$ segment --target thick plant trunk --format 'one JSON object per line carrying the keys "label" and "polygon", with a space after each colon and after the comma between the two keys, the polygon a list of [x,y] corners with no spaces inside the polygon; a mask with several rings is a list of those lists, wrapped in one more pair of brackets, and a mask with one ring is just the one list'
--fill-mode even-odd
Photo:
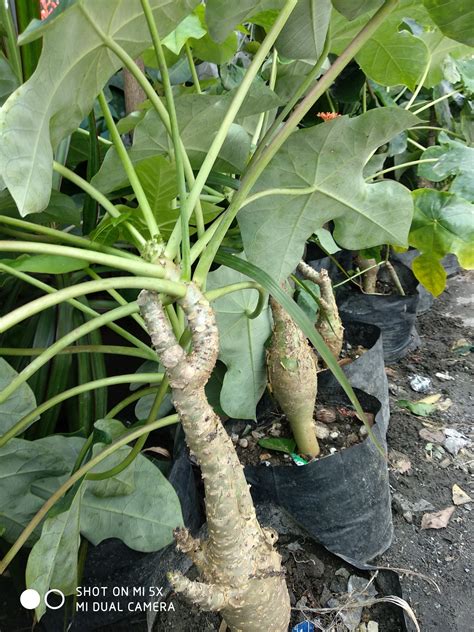
{"label": "thick plant trunk", "polygon": [[344,329],[339,314],[331,282],[327,270],[323,269],[319,272],[301,260],[298,266],[298,271],[307,279],[318,285],[320,290],[319,313],[316,328],[337,360],[339,358],[342,349]]}
{"label": "thick plant trunk", "polygon": [[287,313],[272,297],[270,301],[274,323],[271,343],[267,355],[267,364],[269,380],[272,391],[282,410],[289,421],[299,452],[314,457],[318,455],[320,451],[315,431],[314,416],[314,409],[317,392],[317,367],[316,358],[305,336]]}
{"label": "thick plant trunk", "polygon": [[270,530],[261,528],[257,520],[248,485],[233,445],[220,420],[207,401],[204,389],[217,359],[218,351],[218,332],[213,311],[199,288],[190,282],[186,296],[180,302],[187,318],[192,337],[192,351],[188,356],[178,343],[157,294],[143,290],[139,298],[140,307],[153,343],[171,385],[173,400],[182,423],[188,445],[198,460],[204,481],[208,534],[206,541],[194,539],[186,529],[179,529],[175,534],[178,547],[189,555],[200,572],[202,582],[193,582],[177,572],[169,573],[169,580],[175,590],[205,610],[220,611],[229,628],[235,632],[287,631],[290,617],[290,603],[280,556],[274,547],[278,535]]}
{"label": "thick plant trunk", "polygon": [[373,267],[377,265],[376,260],[372,258],[370,259],[366,259],[360,256],[357,256],[356,261],[358,266],[362,272],[366,270],[362,276],[362,288],[365,294],[374,294],[376,291],[376,283],[378,275],[378,267]]}

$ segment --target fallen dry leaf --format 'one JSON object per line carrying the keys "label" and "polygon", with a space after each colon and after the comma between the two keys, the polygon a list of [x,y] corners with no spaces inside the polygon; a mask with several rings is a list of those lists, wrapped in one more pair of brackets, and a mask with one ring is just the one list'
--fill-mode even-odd
{"label": "fallen dry leaf", "polygon": [[418,400],[417,404],[418,403],[429,404],[434,404],[438,402],[441,399],[442,395],[440,394],[433,394]]}
{"label": "fallen dry leaf", "polygon": [[385,367],[385,374],[389,377],[394,377],[398,374],[397,373],[394,369],[389,367]]}
{"label": "fallen dry leaf", "polygon": [[435,430],[435,431],[430,430],[427,428],[423,428],[419,430],[419,436],[426,441],[433,443],[441,443],[445,440],[445,436],[443,432]]}
{"label": "fallen dry leaf", "polygon": [[456,506],[465,504],[473,501],[473,499],[461,488],[455,483],[452,488],[452,494],[453,502]]}
{"label": "fallen dry leaf", "polygon": [[451,517],[455,510],[455,506],[451,506],[437,512],[431,513],[427,513],[423,515],[421,523],[421,529],[441,529],[446,527]]}

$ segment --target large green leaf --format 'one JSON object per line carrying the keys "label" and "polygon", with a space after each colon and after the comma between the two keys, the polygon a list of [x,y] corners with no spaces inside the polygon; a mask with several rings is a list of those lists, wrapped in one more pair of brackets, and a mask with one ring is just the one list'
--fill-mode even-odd
{"label": "large green leaf", "polygon": [[[221,407],[230,418],[256,419],[256,405],[263,393],[267,383],[264,344],[271,332],[270,320],[268,306],[256,319],[249,319],[248,315],[254,310],[257,302],[256,290],[243,290],[223,296],[213,303],[216,314],[220,337],[220,359],[227,367],[223,382],[220,398]],[[208,275],[207,290],[218,288],[249,279],[243,275],[223,266]]]}
{"label": "large green leaf", "polygon": [[202,26],[200,18],[195,13],[188,16],[178,25],[176,29],[169,34],[164,38],[162,43],[172,52],[177,55],[179,55],[183,47],[188,40],[192,38],[197,40],[206,35],[206,29]]}
{"label": "large green leaf", "polygon": [[[43,500],[32,491],[32,485],[41,479],[48,477],[58,477],[68,473],[71,468],[69,455],[64,453],[62,442],[59,450],[52,450],[49,438],[33,442],[17,439],[12,439],[4,446],[0,448],[0,530],[5,529],[3,536],[7,542],[14,542],[23,529],[43,504]],[[84,439],[70,439],[69,441],[77,444],[82,445]]]}
{"label": "large green leaf", "polygon": [[[0,434],[4,434],[12,427],[24,416],[33,410],[36,406],[36,402],[34,394],[27,383],[23,383],[7,400],[0,404]],[[0,391],[2,391],[18,374],[4,359],[0,357]]]}
{"label": "large green leaf", "polygon": [[439,136],[438,141],[440,144],[428,148],[422,155],[422,159],[438,159],[433,163],[423,163],[418,166],[418,173],[420,176],[439,183],[447,178],[453,178],[449,189],[451,193],[455,193],[469,201],[474,203],[474,148],[465,145],[458,141],[451,140],[443,131]]}
{"label": "large green leaf", "polygon": [[349,20],[352,20],[373,10],[376,9],[383,4],[383,0],[332,0],[332,4],[336,10]]}
{"label": "large green leaf", "polygon": [[238,2],[230,2],[227,0],[208,0],[206,3],[206,19],[210,34],[215,41],[222,42],[232,30],[235,26],[249,18],[270,9],[280,9],[285,5],[285,0],[238,0]]}
{"label": "large green leaf", "polygon": [[279,53],[285,57],[292,59],[312,59],[317,60],[321,55],[325,42],[331,14],[331,0],[300,0],[293,11],[278,38],[275,45]]}
{"label": "large green leaf", "polygon": [[415,124],[418,120],[414,115],[397,108],[381,108],[352,119],[345,116],[294,133],[274,158],[258,181],[252,193],[279,188],[296,191],[282,195],[275,194],[260,198],[242,209],[237,215],[248,260],[267,272],[276,280],[283,280],[293,271],[302,255],[306,239],[330,219],[335,221],[334,238],[343,247],[356,250],[385,243],[406,245],[413,212],[413,205],[409,191],[399,183],[390,180],[368,184],[363,177],[364,166],[374,151],[403,130]]}
{"label": "large green leaf", "polygon": [[[47,207],[40,213],[33,214],[28,220],[34,223],[47,224],[52,222],[63,225],[72,225],[79,226],[81,219],[81,210],[76,204],[72,197],[58,191],[53,190]],[[0,192],[0,214],[16,218],[20,218],[21,216],[18,210],[15,202],[8,191],[4,190]]]}
{"label": "large green leaf", "polygon": [[[80,513],[80,531],[94,545],[108,538],[117,537],[134,549],[145,552],[157,550],[172,542],[172,529],[182,525],[182,516],[178,498],[173,488],[157,467],[143,455],[139,455],[133,463],[135,489],[126,495],[101,496],[97,492],[99,484],[104,482],[91,481],[85,482]],[[35,441],[13,439],[4,447],[0,449],[0,499],[0,526],[6,527],[6,540],[12,542],[45,502],[69,476],[78,453],[84,442],[83,438],[56,435]],[[111,437],[115,436],[116,428],[104,420],[100,429],[113,432]],[[108,488],[108,492],[116,493],[117,489]],[[117,464],[107,459],[108,466]],[[124,471],[121,481],[127,476]],[[34,541],[40,536],[36,532]]]}
{"label": "large green leaf", "polygon": [[50,588],[62,591],[64,595],[71,595],[75,593],[78,581],[78,556],[80,541],[80,508],[81,492],[77,492],[69,509],[44,521],[40,538],[33,547],[29,556],[26,569],[26,588],[36,590],[41,596],[40,604],[36,609],[36,615],[39,620],[46,611],[44,596]]}
{"label": "large green leaf", "polygon": [[[107,50],[95,29],[102,29],[106,36],[111,37],[135,59],[149,44],[149,33],[140,0],[77,0],[52,21],[33,32],[35,36],[43,34],[43,50],[37,69],[32,78],[12,94],[0,112],[0,127],[2,131],[2,142],[0,146],[0,174],[15,200],[22,215],[40,211],[46,207],[51,191],[53,151],[61,140],[75,130],[91,109],[95,98],[110,77],[120,68],[121,62]],[[162,37],[168,35],[197,3],[197,0],[150,0],[151,7]]]}
{"label": "large green leaf", "polygon": [[[185,94],[177,97],[175,101],[181,137],[193,167],[199,168],[223,120],[231,101],[232,93],[223,95]],[[168,135],[155,110],[149,110],[144,118],[135,128],[133,145],[129,154],[134,165],[146,158],[167,154],[169,150]],[[219,154],[221,170],[232,173],[239,172],[244,168],[248,158],[251,140],[248,134],[239,124],[232,125],[226,140]],[[114,148],[110,148],[99,171],[93,179],[92,184],[104,193],[108,193],[128,182],[122,164]],[[256,81],[240,110],[238,120],[279,106],[281,102],[277,95],[262,83]]]}
{"label": "large green leaf", "polygon": [[474,46],[474,5],[471,0],[423,0],[423,3],[433,20],[444,34],[449,37],[470,46]]}
{"label": "large green leaf", "polygon": [[18,270],[25,272],[41,274],[64,274],[86,268],[88,264],[85,261],[58,255],[41,254],[32,256],[22,255],[15,259],[6,259],[0,260],[0,262]]}
{"label": "large green leaf", "polygon": [[448,55],[455,60],[472,54],[472,48],[446,37],[439,30],[434,30],[423,33],[419,37],[425,42],[430,54],[430,68],[423,85],[428,88],[433,87],[444,79],[444,68],[447,61]]}
{"label": "large green leaf", "polygon": [[445,288],[441,284],[442,278],[438,265],[434,264],[430,270],[428,263],[434,260],[439,260],[447,254],[452,253],[456,255],[461,266],[471,270],[474,266],[474,205],[454,194],[430,189],[417,189],[413,194],[415,205],[415,211],[409,237],[409,243],[420,251],[422,255],[419,261],[415,259],[413,264],[415,274],[428,290],[437,296]]}
{"label": "large green leaf", "polygon": [[[417,0],[401,0],[398,6],[388,16],[356,56],[357,61],[366,75],[378,83],[388,86],[404,84],[413,89],[425,70],[428,60],[428,50],[422,39],[412,34],[403,23],[407,17],[422,24],[431,26],[432,22],[422,4]],[[335,12],[333,16],[331,27],[331,51],[340,54],[368,20],[369,15],[365,14],[352,21]]]}

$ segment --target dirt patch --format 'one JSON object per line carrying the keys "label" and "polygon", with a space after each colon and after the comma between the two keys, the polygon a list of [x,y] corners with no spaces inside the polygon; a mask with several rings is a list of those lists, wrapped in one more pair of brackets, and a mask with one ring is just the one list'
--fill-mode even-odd
{"label": "dirt patch", "polygon": [[[467,325],[468,304],[458,300],[459,296],[472,296],[474,276],[471,272],[449,279],[447,291],[433,304],[432,310],[418,317],[417,326],[421,339],[421,348],[387,369],[391,396],[391,419],[388,434],[389,447],[405,456],[412,466],[403,475],[392,465],[390,476],[394,500],[394,515],[395,533],[393,545],[377,562],[418,571],[429,576],[439,584],[440,593],[415,576],[402,578],[404,597],[409,600],[417,614],[422,630],[431,631],[469,632],[472,628],[472,614],[468,610],[473,602],[474,544],[473,512],[474,502],[457,506],[446,528],[421,530],[421,518],[429,510],[411,511],[422,501],[430,502],[434,512],[453,506],[452,487],[456,484],[474,499],[474,455],[469,447],[464,447],[455,455],[445,448],[446,429],[452,429],[470,439],[473,431],[472,409],[474,390],[472,379],[473,357],[468,345],[457,346],[458,341],[463,339],[471,343],[474,339],[474,330]],[[427,417],[418,417],[396,405],[399,399],[419,400],[427,395],[413,392],[409,381],[415,374],[430,378],[431,384],[428,394],[442,394],[442,401],[450,400],[452,404],[445,410],[436,410]]]}

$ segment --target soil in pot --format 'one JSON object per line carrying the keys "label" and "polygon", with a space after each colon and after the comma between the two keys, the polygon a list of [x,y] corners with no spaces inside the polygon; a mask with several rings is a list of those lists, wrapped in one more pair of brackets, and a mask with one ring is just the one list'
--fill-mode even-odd
{"label": "soil in pot", "polygon": [[[277,410],[269,412],[270,417],[250,429],[250,439],[248,435],[248,423],[242,422],[228,424],[237,444],[241,460],[248,464],[245,469],[255,503],[269,501],[285,509],[316,540],[333,552],[360,562],[366,562],[382,552],[391,544],[392,526],[387,465],[385,458],[371,439],[366,436],[347,398],[339,386],[319,389],[317,409],[320,418],[323,407],[327,416],[333,420],[328,423],[318,422],[320,436],[321,456],[299,466],[295,462],[298,458],[277,454],[264,443],[262,447],[260,434],[268,432],[267,440],[289,437],[286,419],[282,416],[278,417]],[[363,408],[374,421],[372,431],[380,447],[384,450],[387,425],[383,418],[380,401],[356,388],[356,393]],[[280,437],[275,437],[275,431],[280,432]]]}

